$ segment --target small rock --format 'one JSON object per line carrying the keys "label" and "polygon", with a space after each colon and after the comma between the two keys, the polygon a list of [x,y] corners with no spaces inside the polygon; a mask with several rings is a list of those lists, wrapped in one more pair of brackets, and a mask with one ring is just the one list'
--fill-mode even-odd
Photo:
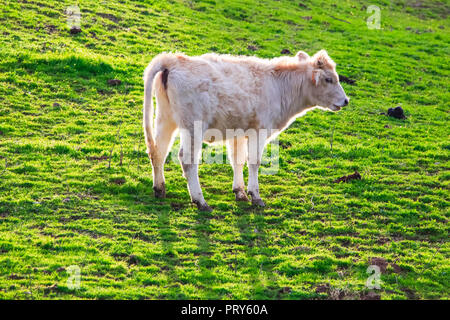
{"label": "small rock", "polygon": [[281,52],[281,54],[291,54],[291,51],[288,49],[283,49]]}
{"label": "small rock", "polygon": [[258,49],[256,46],[252,45],[248,45],[247,49],[251,51],[257,51]]}
{"label": "small rock", "polygon": [[405,119],[404,111],[403,111],[402,107],[398,106],[395,108],[389,108],[388,111],[388,116],[390,116],[399,119]]}

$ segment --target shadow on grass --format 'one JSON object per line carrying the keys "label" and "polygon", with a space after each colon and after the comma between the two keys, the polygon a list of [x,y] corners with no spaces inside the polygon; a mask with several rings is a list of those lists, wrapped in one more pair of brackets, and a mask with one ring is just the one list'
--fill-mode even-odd
{"label": "shadow on grass", "polygon": [[[16,81],[23,76],[33,76],[51,85],[52,90],[64,84],[69,84],[78,95],[89,88],[95,88],[99,94],[103,95],[112,93],[108,80],[116,78],[125,78],[125,72],[116,69],[108,63],[96,58],[77,56],[75,54],[58,56],[55,54],[45,55],[39,55],[21,54],[17,56],[5,55],[0,63],[0,72],[11,73],[7,81],[15,84],[19,87],[34,88],[40,85],[34,81],[20,82]],[[126,90],[123,85],[113,87],[120,91]],[[59,97],[59,93],[54,97]],[[67,98],[67,94],[63,96]]]}
{"label": "shadow on grass", "polygon": [[236,225],[240,233],[240,242],[246,246],[245,254],[246,261],[243,261],[245,266],[251,268],[249,283],[251,286],[251,293],[252,299],[280,299],[283,295],[283,289],[277,287],[272,257],[270,248],[271,240],[271,236],[268,231],[270,226],[264,220],[265,210],[262,208],[258,208],[250,207],[237,219]]}

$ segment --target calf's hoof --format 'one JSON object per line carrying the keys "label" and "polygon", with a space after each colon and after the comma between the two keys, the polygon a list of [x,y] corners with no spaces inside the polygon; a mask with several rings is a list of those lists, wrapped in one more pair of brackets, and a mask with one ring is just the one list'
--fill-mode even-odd
{"label": "calf's hoof", "polygon": [[162,187],[158,187],[154,186],[153,188],[155,197],[158,198],[165,198],[166,194],[165,188],[164,184]]}
{"label": "calf's hoof", "polygon": [[238,189],[237,190],[233,190],[235,194],[235,197],[236,201],[249,201],[249,200],[244,190]]}
{"label": "calf's hoof", "polygon": [[252,197],[252,205],[254,206],[265,207],[265,203],[261,200],[263,199],[253,199]]}
{"label": "calf's hoof", "polygon": [[199,201],[195,200],[194,199],[193,203],[196,204],[197,207],[199,211],[208,212],[212,212],[213,210],[206,202],[204,203],[200,203]]}
{"label": "calf's hoof", "polygon": [[253,206],[265,207],[265,204],[259,196],[258,192],[258,197],[255,197],[255,195],[252,191],[248,191],[248,194],[251,196],[252,200],[252,202],[251,200]]}

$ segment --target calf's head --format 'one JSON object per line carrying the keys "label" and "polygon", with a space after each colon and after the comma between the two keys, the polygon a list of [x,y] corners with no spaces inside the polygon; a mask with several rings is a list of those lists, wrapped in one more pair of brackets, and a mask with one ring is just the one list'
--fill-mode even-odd
{"label": "calf's head", "polygon": [[311,104],[323,107],[333,111],[338,111],[349,103],[349,99],[346,95],[339,81],[338,73],[336,73],[334,61],[330,58],[325,50],[321,50],[312,57],[307,60],[310,66],[308,74],[310,83],[309,98]]}

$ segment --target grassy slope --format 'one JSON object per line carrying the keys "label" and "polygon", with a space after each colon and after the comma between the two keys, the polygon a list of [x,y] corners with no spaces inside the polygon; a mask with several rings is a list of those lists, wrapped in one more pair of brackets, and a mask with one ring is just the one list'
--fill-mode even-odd
{"label": "grassy slope", "polygon": [[[389,262],[379,294],[384,298],[449,298],[449,247],[448,243],[449,193],[449,35],[448,4],[422,1],[422,8],[399,1],[380,1],[382,30],[367,30],[365,19],[369,16],[364,9],[369,3],[342,0],[338,6],[308,0],[300,7],[297,1],[210,0],[206,1],[80,1],[83,33],[70,36],[64,19],[64,1],[8,1],[0,11],[0,298],[285,298],[356,298],[364,296],[369,258],[380,257]],[[312,53],[324,47],[338,64],[338,72],[356,79],[356,86],[343,85],[351,99],[351,105],[337,114],[315,111],[298,120],[280,136],[281,170],[275,175],[261,175],[261,193],[268,206],[263,210],[235,203],[231,190],[232,172],[228,165],[201,165],[200,174],[206,200],[216,209],[211,213],[199,213],[189,202],[189,197],[179,165],[169,162],[166,172],[168,199],[153,199],[150,163],[146,157],[141,126],[142,84],[141,77],[146,64],[160,51],[177,50],[196,55],[209,51],[274,57],[284,48]],[[81,288],[72,292],[67,286],[68,274],[60,268],[75,264],[82,268]],[[401,103],[408,117],[404,122],[378,114]],[[357,169],[364,179],[345,184],[333,184],[333,180]],[[115,87],[108,86],[107,79],[120,78],[123,84]],[[114,146],[110,167],[107,160],[94,160],[108,155]],[[256,53],[248,50],[249,44],[258,47]],[[333,150],[329,145],[334,127]]]}

